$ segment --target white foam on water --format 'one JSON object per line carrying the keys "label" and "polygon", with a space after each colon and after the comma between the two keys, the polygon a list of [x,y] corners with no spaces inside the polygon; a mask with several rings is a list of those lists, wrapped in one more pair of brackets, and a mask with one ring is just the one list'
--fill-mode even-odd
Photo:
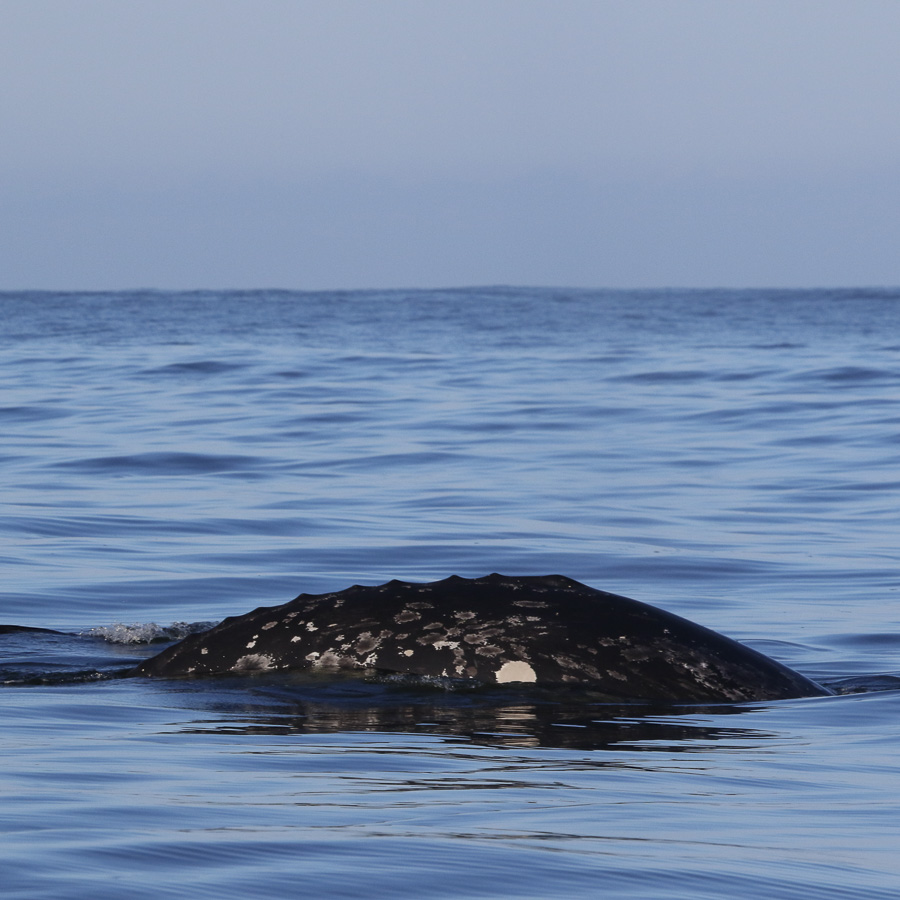
{"label": "white foam on water", "polygon": [[145,644],[166,641],[179,640],[191,634],[207,631],[217,623],[211,622],[199,622],[195,623],[177,622],[164,626],[151,622],[130,624],[116,623],[106,626],[97,626],[84,633],[117,644]]}

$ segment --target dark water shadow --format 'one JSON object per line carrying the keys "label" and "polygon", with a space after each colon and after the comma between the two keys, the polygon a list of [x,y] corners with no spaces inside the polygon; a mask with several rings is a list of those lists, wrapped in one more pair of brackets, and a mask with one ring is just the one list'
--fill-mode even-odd
{"label": "dark water shadow", "polygon": [[[443,736],[489,747],[595,750],[620,749],[679,751],[757,745],[776,736],[760,729],[723,724],[722,718],[742,715],[760,709],[759,703],[697,705],[617,702],[584,688],[545,688],[526,686],[452,688],[435,684],[410,684],[382,679],[318,677],[305,674],[153,681],[153,687],[166,693],[181,708],[196,709],[201,716],[176,727],[176,734],[285,735],[353,733],[399,733]],[[716,722],[704,721],[714,715]]]}

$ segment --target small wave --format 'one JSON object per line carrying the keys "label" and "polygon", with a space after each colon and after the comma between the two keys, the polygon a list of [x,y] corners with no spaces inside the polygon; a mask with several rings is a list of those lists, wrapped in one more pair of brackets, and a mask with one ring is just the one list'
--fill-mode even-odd
{"label": "small wave", "polygon": [[245,477],[259,467],[261,461],[258,457],[243,455],[206,454],[183,452],[148,452],[121,456],[95,457],[57,462],[50,464],[55,468],[67,469],[86,474],[104,475],[112,472],[133,475],[192,475],[208,473],[232,473],[239,472]]}
{"label": "small wave", "polygon": [[72,414],[66,410],[40,405],[24,405],[20,406],[12,406],[0,407],[0,418],[6,424],[39,422],[68,416]]}
{"label": "small wave", "polygon": [[708,372],[701,370],[664,370],[662,371],[650,371],[610,377],[610,381],[627,382],[639,384],[686,383],[708,380],[711,376]]}
{"label": "small wave", "polygon": [[225,362],[220,360],[199,360],[190,362],[178,362],[144,370],[142,374],[151,376],[166,375],[215,375],[245,368],[246,364],[240,363]]}
{"label": "small wave", "polygon": [[119,668],[114,670],[104,671],[96,669],[90,669],[73,671],[61,670],[50,670],[39,672],[32,671],[28,669],[23,670],[7,669],[0,669],[0,684],[6,687],[61,685],[82,684],[109,680],[126,676],[130,670]]}
{"label": "small wave", "polygon": [[110,643],[121,644],[147,644],[180,640],[189,635],[206,631],[215,626],[216,622],[203,621],[194,623],[176,622],[166,626],[162,626],[152,622],[132,624],[116,623],[111,625],[94,627],[82,634],[100,638]]}
{"label": "small wave", "polygon": [[900,675],[889,673],[876,673],[872,674],[834,679],[823,679],[822,683],[839,695],[850,694],[900,690]]}
{"label": "small wave", "polygon": [[804,380],[821,381],[838,385],[845,384],[849,385],[871,383],[895,383],[898,373],[893,369],[846,365],[800,373],[792,376],[791,380]]}

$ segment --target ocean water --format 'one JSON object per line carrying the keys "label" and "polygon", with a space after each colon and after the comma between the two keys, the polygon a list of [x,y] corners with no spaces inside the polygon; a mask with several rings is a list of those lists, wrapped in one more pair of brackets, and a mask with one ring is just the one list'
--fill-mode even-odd
{"label": "ocean water", "polygon": [[[273,897],[614,898],[897,898],[900,885],[900,290],[716,291],[605,291],[495,288],[431,291],[0,294],[0,621],[65,631],[0,635],[0,876],[3,898]],[[285,676],[153,681],[120,674],[195,624],[358,583],[493,573],[559,574],[664,607],[748,643],[835,689],[835,697],[726,705],[613,705],[516,688],[467,691]]]}

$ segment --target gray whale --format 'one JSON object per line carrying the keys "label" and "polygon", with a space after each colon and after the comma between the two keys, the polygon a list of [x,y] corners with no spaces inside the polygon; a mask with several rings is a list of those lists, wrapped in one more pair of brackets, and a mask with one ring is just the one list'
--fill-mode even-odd
{"label": "gray whale", "polygon": [[726,702],[779,699],[830,694],[827,689],[747,646],[673,614],[629,598],[599,590],[560,575],[512,577],[494,574],[472,580],[456,576],[430,583],[391,582],[378,586],[353,586],[342,591],[317,595],[304,594],[280,606],[259,608],[245,615],[228,618],[208,631],[189,636],[132,669],[131,675],[172,677],[287,670],[355,670],[463,680],[488,684],[528,683],[587,686],[613,699],[695,702]]}

